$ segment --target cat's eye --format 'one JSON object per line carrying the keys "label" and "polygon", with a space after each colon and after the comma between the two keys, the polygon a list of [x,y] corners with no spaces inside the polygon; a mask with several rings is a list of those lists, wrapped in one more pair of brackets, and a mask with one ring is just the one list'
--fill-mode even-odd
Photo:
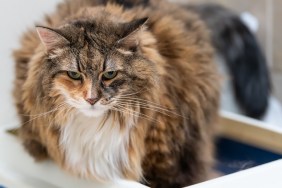
{"label": "cat's eye", "polygon": [[105,80],[109,80],[114,78],[115,76],[116,78],[117,72],[118,71],[107,71],[109,72],[105,72],[103,75],[103,79]]}
{"label": "cat's eye", "polygon": [[81,74],[77,72],[71,71],[67,71],[68,76],[72,79],[76,80],[80,80],[81,78]]}

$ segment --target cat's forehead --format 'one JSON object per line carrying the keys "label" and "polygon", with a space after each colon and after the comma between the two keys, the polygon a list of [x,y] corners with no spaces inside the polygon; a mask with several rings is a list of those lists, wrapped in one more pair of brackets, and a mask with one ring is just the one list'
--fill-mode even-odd
{"label": "cat's forehead", "polygon": [[60,63],[60,68],[64,70],[80,71],[86,74],[91,75],[97,74],[106,70],[118,70],[123,69],[123,58],[118,54],[117,54],[115,50],[110,51],[107,53],[103,53],[98,49],[90,45],[85,45],[84,47],[79,49],[71,48],[65,49],[67,50],[62,49],[58,49],[58,52],[63,52],[58,56],[57,61],[59,65]]}
{"label": "cat's forehead", "polygon": [[103,53],[98,49],[90,45],[85,45],[84,48],[80,49],[75,61],[76,61],[77,64],[79,69],[82,71],[84,71],[90,73],[97,71],[102,71],[103,69],[103,65],[105,61],[105,54]]}
{"label": "cat's forehead", "polygon": [[76,20],[71,22],[64,27],[63,29],[64,34],[69,41],[71,42],[72,46],[75,46],[79,48],[83,48],[86,45],[92,46],[99,50],[103,53],[113,46],[120,38],[121,36],[120,26],[119,28],[118,25],[107,20],[106,21],[105,19],[103,24],[101,20],[91,19],[79,19],[81,20]]}
{"label": "cat's forehead", "polygon": [[70,41],[70,45],[66,46],[67,50],[70,55],[65,56],[64,61],[65,68],[78,69],[78,70],[90,72],[101,71],[108,67],[116,68],[116,63],[117,61],[113,59],[114,56],[112,52],[115,51],[115,45],[117,41],[121,38],[122,34],[122,27],[117,23],[115,23],[107,18],[103,19],[92,18],[92,19],[86,18],[88,19],[81,19],[73,20],[69,22],[60,28],[62,35]]}

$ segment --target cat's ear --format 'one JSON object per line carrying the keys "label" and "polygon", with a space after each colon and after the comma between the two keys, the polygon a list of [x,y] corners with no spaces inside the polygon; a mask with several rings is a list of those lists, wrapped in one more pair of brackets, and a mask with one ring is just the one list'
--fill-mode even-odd
{"label": "cat's ear", "polygon": [[117,43],[118,46],[124,48],[125,50],[134,51],[136,50],[139,44],[139,33],[144,27],[148,19],[147,17],[145,18],[137,19],[123,25],[123,38],[120,39]]}
{"label": "cat's ear", "polygon": [[58,33],[59,32],[53,29],[41,26],[36,26],[36,29],[38,34],[41,41],[45,47],[47,51],[49,51],[57,47],[62,44],[66,44],[70,42],[65,38],[65,37]]}

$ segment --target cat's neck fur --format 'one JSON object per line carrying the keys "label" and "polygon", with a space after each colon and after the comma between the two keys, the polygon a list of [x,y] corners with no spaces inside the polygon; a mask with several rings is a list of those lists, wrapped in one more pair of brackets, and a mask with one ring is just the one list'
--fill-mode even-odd
{"label": "cat's neck fur", "polygon": [[136,120],[134,116],[130,116],[126,117],[126,126],[122,126],[117,117],[113,114],[107,114],[97,117],[87,117],[80,113],[76,113],[62,129],[60,140],[61,147],[64,149],[65,153],[66,166],[72,171],[80,169],[79,175],[82,177],[96,177],[102,180],[109,180],[113,181],[124,178],[129,178],[132,176],[140,177],[140,172],[136,172],[132,171],[131,160],[128,152],[130,139],[129,134]]}

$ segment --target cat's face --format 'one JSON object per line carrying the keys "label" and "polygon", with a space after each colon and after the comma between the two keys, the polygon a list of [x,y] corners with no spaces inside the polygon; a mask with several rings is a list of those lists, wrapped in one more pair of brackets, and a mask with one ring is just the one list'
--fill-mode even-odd
{"label": "cat's face", "polygon": [[81,23],[69,26],[60,30],[61,34],[65,30],[71,35],[72,39],[67,39],[57,32],[46,28],[38,28],[38,32],[46,47],[49,60],[46,62],[48,69],[49,80],[52,86],[50,89],[55,90],[62,96],[67,104],[87,116],[99,116],[111,109],[116,110],[124,110],[134,97],[139,95],[148,85],[152,84],[152,81],[156,75],[152,62],[146,59],[138,49],[138,45],[139,41],[135,41],[137,36],[126,36],[122,38],[115,36],[116,31],[108,31],[96,27],[96,32]]}

